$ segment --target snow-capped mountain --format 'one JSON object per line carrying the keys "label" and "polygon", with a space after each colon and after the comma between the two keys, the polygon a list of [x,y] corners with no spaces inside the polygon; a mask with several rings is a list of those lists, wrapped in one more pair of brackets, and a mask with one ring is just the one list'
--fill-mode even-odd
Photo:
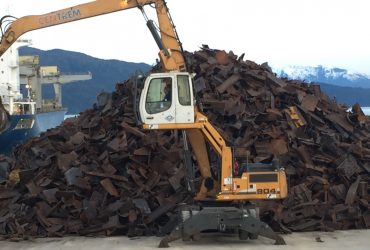
{"label": "snow-capped mountain", "polygon": [[340,86],[357,87],[370,88],[370,75],[353,72],[349,71],[345,69],[335,68],[327,68],[320,65],[315,67],[309,66],[289,66],[281,68],[273,68],[273,70],[278,76],[282,77],[286,77],[290,79],[295,79],[304,80],[308,82],[327,83],[336,85]]}
{"label": "snow-capped mountain", "polygon": [[370,107],[362,107],[362,109],[365,115],[370,116]]}

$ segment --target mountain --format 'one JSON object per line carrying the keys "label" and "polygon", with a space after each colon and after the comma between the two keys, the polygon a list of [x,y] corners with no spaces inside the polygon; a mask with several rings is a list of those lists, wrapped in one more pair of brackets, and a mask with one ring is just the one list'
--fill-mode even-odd
{"label": "mountain", "polygon": [[[40,59],[40,66],[57,66],[62,73],[78,73],[90,71],[92,74],[92,79],[87,81],[81,81],[63,85],[62,90],[62,96],[63,106],[68,108],[68,113],[73,114],[77,114],[86,109],[91,108],[96,101],[97,94],[102,91],[112,92],[115,88],[116,82],[121,82],[127,79],[138,70],[145,72],[150,69],[150,65],[143,63],[135,63],[116,60],[105,60],[92,57],[82,53],[68,51],[57,49],[45,51],[30,47],[22,47],[18,50],[20,55],[38,55]],[[47,85],[43,87],[44,98],[50,98],[54,93],[51,85]]]}
{"label": "mountain", "polygon": [[[142,63],[133,63],[116,60],[105,60],[92,57],[82,53],[67,51],[58,49],[46,51],[41,50],[30,47],[22,47],[19,51],[20,55],[39,55],[41,66],[54,65],[58,66],[61,72],[66,73],[77,73],[90,71],[92,74],[92,80],[72,83],[63,85],[62,92],[63,106],[68,108],[68,113],[72,114],[76,114],[86,109],[91,108],[96,101],[97,94],[103,90],[109,92],[113,91],[117,82],[121,82],[127,79],[137,70],[145,72],[150,69],[150,65]],[[370,77],[363,74],[354,74],[342,69],[327,69],[321,66],[315,67],[302,67],[296,66],[280,69],[272,69],[281,77],[304,80],[308,82],[315,82],[320,84],[322,90],[332,98],[336,98],[338,102],[351,106],[357,102],[362,106],[370,106]],[[52,86],[43,86],[44,98],[50,98],[53,94],[53,90]],[[349,87],[351,86],[362,86],[360,87]]]}
{"label": "mountain", "polygon": [[320,84],[321,90],[327,94],[332,98],[334,98],[340,103],[346,104],[347,106],[351,106],[356,103],[359,103],[361,106],[366,107],[370,107],[370,90],[369,88],[351,87],[343,87],[331,84],[323,83],[317,83]]}
{"label": "mountain", "polygon": [[282,77],[286,77],[290,79],[295,79],[304,80],[308,82],[313,82],[326,83],[335,85],[339,86],[354,87],[370,88],[370,76],[365,74],[358,73],[349,71],[345,69],[335,68],[329,68],[321,66],[311,67],[313,66],[288,66],[281,68],[273,68],[274,72],[276,72],[278,76]]}

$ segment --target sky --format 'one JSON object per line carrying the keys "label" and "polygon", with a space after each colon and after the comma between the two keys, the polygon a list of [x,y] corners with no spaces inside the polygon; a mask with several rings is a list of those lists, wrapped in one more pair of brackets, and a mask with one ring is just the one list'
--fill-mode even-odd
{"label": "sky", "polygon": [[[283,67],[289,65],[338,67],[361,73],[370,74],[370,34],[369,30],[370,18],[370,1],[366,0],[220,0],[166,0],[181,41],[185,50],[193,52],[199,49],[204,43],[213,48],[228,51],[232,50],[237,55],[245,54],[244,58],[259,63],[267,62],[274,67]],[[158,49],[146,26],[145,21],[139,10],[136,8],[26,33],[22,38],[33,40],[33,47],[45,50],[57,48],[61,49],[81,52],[101,59],[115,59],[132,62],[144,62],[153,65],[157,57]],[[83,3],[91,1],[87,0],[0,0],[0,17],[8,14],[18,17],[42,14]],[[154,9],[147,5],[146,10],[149,17],[156,20]]]}

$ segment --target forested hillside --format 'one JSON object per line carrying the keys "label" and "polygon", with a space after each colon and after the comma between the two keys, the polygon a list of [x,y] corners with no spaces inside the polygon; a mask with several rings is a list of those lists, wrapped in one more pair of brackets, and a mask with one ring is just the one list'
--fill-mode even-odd
{"label": "forested hillside", "polygon": [[[134,63],[115,60],[105,60],[92,57],[85,54],[57,49],[53,50],[45,51],[29,47],[20,48],[20,55],[39,55],[42,66],[54,65],[58,66],[61,72],[68,73],[78,73],[90,71],[94,79],[87,81],[82,81],[64,85],[62,93],[63,97],[63,106],[68,108],[68,113],[72,114],[76,114],[90,107],[95,103],[97,94],[102,91],[106,91],[110,92],[114,90],[116,83],[128,79],[135,71],[140,70],[144,72],[150,70],[150,65],[143,63]],[[338,102],[346,104],[350,106],[357,102],[362,106],[370,106],[370,89],[351,87],[345,87],[324,83],[320,83],[321,89],[331,97],[335,97]],[[51,98],[53,91],[52,86],[44,86],[44,97]]]}

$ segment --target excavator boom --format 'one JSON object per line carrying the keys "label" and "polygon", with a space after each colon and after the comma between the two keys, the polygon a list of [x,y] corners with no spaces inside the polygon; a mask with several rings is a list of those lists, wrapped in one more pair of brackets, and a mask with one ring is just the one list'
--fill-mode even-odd
{"label": "excavator boom", "polygon": [[[41,15],[33,15],[27,16],[14,20],[8,28],[2,34],[0,46],[0,58],[4,53],[19,37],[27,32],[53,26],[93,17],[133,8],[138,8],[142,9],[144,5],[154,4],[157,13],[161,36],[160,41],[156,41],[161,43],[159,55],[165,72],[177,70],[178,71],[186,71],[184,56],[182,54],[182,48],[164,0],[98,0],[86,3]],[[8,15],[0,19],[0,25],[6,18],[10,18]]]}

